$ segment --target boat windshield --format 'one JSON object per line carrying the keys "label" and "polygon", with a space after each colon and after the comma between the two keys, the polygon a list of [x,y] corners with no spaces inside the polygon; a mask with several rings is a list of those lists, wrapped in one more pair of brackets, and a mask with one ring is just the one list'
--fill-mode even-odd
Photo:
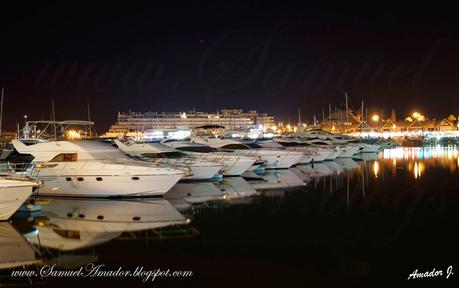
{"label": "boat windshield", "polygon": [[256,149],[261,148],[263,147],[258,144],[254,142],[249,142],[244,144],[248,146],[251,148],[258,148]]}
{"label": "boat windshield", "polygon": [[[241,144],[228,144],[226,145],[225,145],[221,147],[222,149],[239,150],[247,150],[251,148],[247,145]],[[259,147],[262,147],[258,145],[256,145]]]}
{"label": "boat windshield", "polygon": [[295,142],[286,142],[278,141],[280,142],[276,142],[278,143],[285,147],[293,147],[306,145],[301,143]]}
{"label": "boat windshield", "polygon": [[176,150],[191,152],[208,153],[215,152],[219,151],[217,149],[207,146],[184,146],[182,147],[175,147]]}
{"label": "boat windshield", "polygon": [[172,152],[153,153],[145,153],[141,154],[145,157],[150,158],[167,158],[171,159],[176,158],[181,158],[187,155],[182,152],[178,151],[174,151]]}

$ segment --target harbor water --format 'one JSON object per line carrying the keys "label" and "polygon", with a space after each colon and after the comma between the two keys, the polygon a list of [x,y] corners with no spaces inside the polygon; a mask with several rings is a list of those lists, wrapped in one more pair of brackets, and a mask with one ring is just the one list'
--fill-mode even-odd
{"label": "harbor water", "polygon": [[[16,246],[21,251],[43,264],[55,265],[60,269],[75,269],[89,263],[104,265],[104,269],[115,269],[135,270],[137,266],[146,269],[193,271],[190,278],[171,277],[154,279],[154,285],[174,287],[214,284],[215,287],[233,287],[244,282],[244,286],[281,285],[300,282],[302,286],[335,285],[365,285],[383,287],[395,281],[405,282],[413,271],[447,270],[450,265],[457,269],[459,238],[455,231],[459,209],[459,147],[412,147],[385,150],[378,155],[369,154],[357,160],[342,159],[249,175],[245,178],[229,177],[215,183],[184,183],[166,198],[114,200],[72,199],[36,197],[42,210],[29,213],[17,212],[9,222],[2,223],[2,231],[19,234],[31,245]],[[23,284],[77,286],[89,279],[73,278],[12,278],[10,270],[1,270],[0,284]],[[91,278],[87,285],[110,281],[117,283],[130,282],[141,286],[142,278]]]}

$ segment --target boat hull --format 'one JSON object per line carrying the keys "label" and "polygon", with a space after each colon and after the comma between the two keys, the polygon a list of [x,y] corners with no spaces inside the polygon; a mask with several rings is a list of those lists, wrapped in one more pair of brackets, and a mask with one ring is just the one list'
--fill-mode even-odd
{"label": "boat hull", "polygon": [[192,175],[184,177],[183,179],[188,180],[207,180],[211,179],[215,176],[218,175],[222,167],[222,166],[218,165],[208,166],[210,165],[205,166],[195,165],[189,165],[188,168],[189,168]]}
{"label": "boat hull", "polygon": [[325,160],[333,160],[337,158],[342,152],[340,148],[336,148],[329,156],[327,156]]}
{"label": "boat hull", "polygon": [[354,155],[358,153],[360,149],[357,147],[343,147],[341,151],[343,152],[336,158],[350,158]]}
{"label": "boat hull", "polygon": [[[80,197],[122,197],[155,196],[159,196],[164,194],[168,191],[183,177],[180,173],[176,175],[154,175],[132,176],[93,175],[81,177],[73,176],[47,176],[37,177],[42,183],[37,191],[38,195],[57,196]],[[102,179],[100,182],[97,178]]]}
{"label": "boat hull", "polygon": [[315,151],[313,158],[313,162],[322,162],[326,160],[333,152],[330,150],[317,150],[319,151]]}
{"label": "boat hull", "polygon": [[0,221],[8,220],[15,212],[32,194],[32,186],[20,186],[16,187],[10,187],[0,188]]}

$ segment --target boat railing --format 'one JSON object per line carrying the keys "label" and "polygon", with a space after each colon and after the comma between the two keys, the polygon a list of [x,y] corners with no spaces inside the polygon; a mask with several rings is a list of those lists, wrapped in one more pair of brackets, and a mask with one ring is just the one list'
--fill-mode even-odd
{"label": "boat railing", "polygon": [[4,163],[0,163],[0,176],[6,176],[10,178],[12,177],[17,180],[30,180],[34,170],[34,164],[32,163],[20,163],[2,162]]}

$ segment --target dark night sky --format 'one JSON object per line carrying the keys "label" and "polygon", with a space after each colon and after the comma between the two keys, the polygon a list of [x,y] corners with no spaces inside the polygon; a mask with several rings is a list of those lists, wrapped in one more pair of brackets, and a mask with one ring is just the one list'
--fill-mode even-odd
{"label": "dark night sky", "polygon": [[459,114],[458,79],[458,21],[453,8],[415,5],[404,7],[392,4],[342,5],[319,6],[303,1],[301,5],[282,1],[272,5],[265,1],[223,2],[189,1],[185,3],[170,1],[152,1],[149,5],[133,1],[101,4],[65,1],[28,3],[15,1],[10,4],[3,3],[0,18],[1,25],[0,84],[6,88],[4,121],[10,130],[27,113],[30,119],[49,118],[51,98],[55,99],[57,119],[86,119],[86,100],[91,102],[92,116],[99,131],[104,131],[115,120],[117,111],[175,111],[196,109],[206,111],[225,108],[255,109],[273,114],[285,120],[294,119],[300,106],[304,118],[311,120],[314,113],[319,119],[328,102],[339,106],[343,101],[343,91],[347,90],[356,108],[363,98],[370,112],[380,107],[388,114],[393,106],[400,117],[416,108],[431,117],[440,117],[449,113]]}

